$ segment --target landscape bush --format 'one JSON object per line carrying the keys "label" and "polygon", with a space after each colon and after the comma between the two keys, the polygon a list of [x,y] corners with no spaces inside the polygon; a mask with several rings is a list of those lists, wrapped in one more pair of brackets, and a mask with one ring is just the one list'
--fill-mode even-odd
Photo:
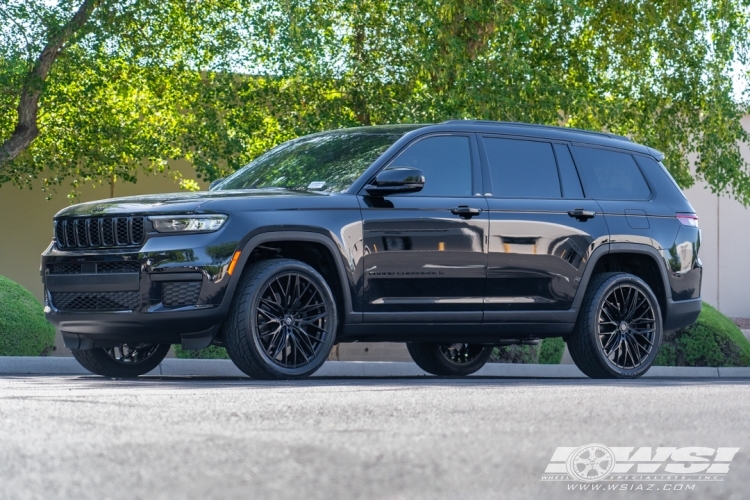
{"label": "landscape bush", "polygon": [[739,328],[727,317],[708,304],[704,302],[702,310],[696,323],[687,327],[672,331],[665,332],[660,350],[655,361],[655,365],[668,366],[698,366],[719,367],[750,366],[750,343]]}
{"label": "landscape bush", "polygon": [[559,364],[562,358],[566,344],[562,338],[549,338],[544,340],[538,345],[522,345],[500,346],[494,348],[491,356],[488,362],[503,363],[544,364]]}
{"label": "landscape bush", "polygon": [[51,352],[54,344],[55,331],[45,318],[42,305],[31,293],[20,285],[5,277],[0,276],[0,356],[46,356]]}
{"label": "landscape bush", "polygon": [[197,350],[184,350],[179,344],[175,346],[175,354],[177,358],[190,359],[230,359],[224,347],[216,346],[210,346],[206,348]]}

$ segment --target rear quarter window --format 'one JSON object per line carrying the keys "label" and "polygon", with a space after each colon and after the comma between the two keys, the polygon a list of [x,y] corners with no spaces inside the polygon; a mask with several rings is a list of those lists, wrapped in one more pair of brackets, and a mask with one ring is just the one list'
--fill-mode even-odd
{"label": "rear quarter window", "polygon": [[648,200],[652,193],[632,155],[620,152],[579,146],[574,146],[574,149],[579,170],[585,180],[587,196],[597,199],[608,200]]}

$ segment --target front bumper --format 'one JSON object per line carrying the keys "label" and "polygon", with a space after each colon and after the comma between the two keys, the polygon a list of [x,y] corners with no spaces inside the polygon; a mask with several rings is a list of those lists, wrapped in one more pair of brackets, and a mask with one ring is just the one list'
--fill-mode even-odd
{"label": "front bumper", "polygon": [[230,300],[226,298],[233,277],[227,273],[232,256],[239,244],[239,238],[231,231],[224,229],[214,233],[186,235],[157,236],[147,239],[140,249],[119,249],[64,251],[51,244],[42,255],[41,271],[45,289],[45,311],[47,319],[60,331],[67,347],[77,349],[105,347],[121,343],[181,343],[185,348],[194,349],[208,346],[217,335],[229,309]]}

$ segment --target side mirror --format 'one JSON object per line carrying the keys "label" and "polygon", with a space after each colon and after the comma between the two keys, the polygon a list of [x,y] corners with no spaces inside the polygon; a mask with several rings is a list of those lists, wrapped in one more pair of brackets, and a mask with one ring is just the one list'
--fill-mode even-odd
{"label": "side mirror", "polygon": [[217,179],[211,182],[209,186],[209,191],[212,191],[218,184],[224,180],[224,178],[219,178],[221,179]]}
{"label": "side mirror", "polygon": [[423,189],[425,182],[425,178],[421,170],[412,168],[392,168],[381,171],[376,177],[372,184],[365,186],[365,190],[370,196],[381,197],[393,194],[418,192]]}

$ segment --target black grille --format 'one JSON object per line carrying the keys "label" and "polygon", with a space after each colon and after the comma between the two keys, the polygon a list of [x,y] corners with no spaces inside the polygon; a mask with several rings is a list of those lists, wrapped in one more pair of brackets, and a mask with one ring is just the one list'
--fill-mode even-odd
{"label": "black grille", "polygon": [[81,274],[81,263],[59,263],[57,264],[53,264],[48,266],[50,274]]}
{"label": "black grille", "polygon": [[[140,263],[136,261],[112,261],[110,262],[103,262],[95,263],[96,267],[95,273],[136,273],[140,272]],[[72,263],[62,263],[50,264],[48,267],[49,274],[82,274],[82,266],[80,262],[74,262]],[[86,272],[94,272],[93,269]]]}
{"label": "black grille", "polygon": [[131,224],[131,235],[132,241],[139,241],[139,242],[143,240],[144,232],[144,222],[142,218],[133,218]]}
{"label": "black grille", "polygon": [[101,219],[102,237],[102,246],[112,246],[115,244],[114,235],[114,225],[112,219]]}
{"label": "black grille", "polygon": [[54,222],[55,230],[55,238],[57,242],[61,242],[63,243],[63,245],[66,240],[64,226],[61,222],[56,221]]}
{"label": "black grille", "polygon": [[90,246],[95,247],[101,246],[101,240],[100,219],[90,219],[86,221],[88,225],[87,231],[90,241]]}
{"label": "black grille", "polygon": [[162,285],[162,303],[166,306],[178,306],[195,305],[199,297],[201,286],[201,282],[167,282]]}
{"label": "black grille", "polygon": [[137,246],[142,244],[145,236],[145,222],[144,217],[94,218],[63,219],[55,221],[55,235],[58,248],[101,248],[123,246]]}
{"label": "black grille", "polygon": [[132,310],[136,309],[140,301],[138,292],[82,292],[78,293],[64,292],[51,292],[52,305],[59,310]]}
{"label": "black grille", "polygon": [[128,245],[130,241],[128,227],[128,219],[124,218],[115,218],[114,221],[116,229],[116,241],[118,245]]}
{"label": "black grille", "polygon": [[97,273],[136,273],[140,271],[140,266],[139,262],[133,261],[121,261],[119,262],[101,262],[97,264]]}

